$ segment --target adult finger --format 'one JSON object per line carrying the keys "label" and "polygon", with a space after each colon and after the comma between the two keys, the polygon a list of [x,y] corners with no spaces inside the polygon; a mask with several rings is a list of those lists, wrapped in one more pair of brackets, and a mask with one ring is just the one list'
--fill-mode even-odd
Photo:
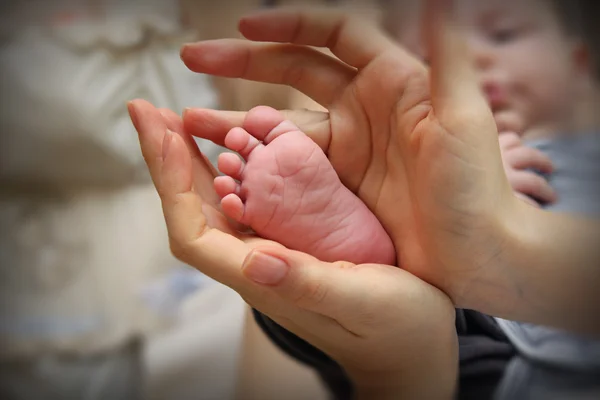
{"label": "adult finger", "polygon": [[213,206],[204,200],[198,192],[192,190],[191,172],[192,164],[189,152],[180,136],[172,133],[171,142],[164,151],[165,156],[161,173],[161,189],[160,194],[169,237],[171,250],[178,259],[196,268],[205,274],[239,292],[247,285],[242,276],[240,267],[252,246],[241,240],[223,215]]}
{"label": "adult finger", "polygon": [[554,203],[557,199],[556,192],[544,178],[532,172],[518,171],[513,174],[510,180],[512,188],[516,191],[532,197],[545,203]]}
{"label": "adult finger", "polygon": [[160,114],[161,114],[168,129],[178,133],[183,133],[183,124],[181,118],[178,114],[171,110],[167,108],[159,108],[158,110]]}
{"label": "adult finger", "polygon": [[[448,0],[427,0],[424,15],[424,33],[431,62],[432,100],[436,115],[446,121],[464,122],[460,119],[467,117],[472,123],[477,123],[482,128],[495,126],[492,113],[481,90],[468,49],[468,45],[454,16],[453,2]],[[455,134],[463,131],[462,127],[457,127]],[[494,132],[495,128],[482,130]],[[479,136],[487,133],[477,131]],[[474,121],[473,117],[477,117],[478,121]]]}
{"label": "adult finger", "polygon": [[[421,281],[413,275],[401,269],[387,265],[371,264],[356,265],[344,262],[329,263],[321,261],[307,254],[282,248],[259,246],[250,253],[243,266],[243,274],[250,280],[268,289],[267,293],[275,293],[282,301],[298,308],[312,312],[334,320],[346,331],[355,337],[368,335],[379,324],[375,321],[388,321],[396,316],[397,308],[390,312],[389,301],[397,298],[400,292],[405,302],[422,299],[423,290],[429,291],[433,289]],[[404,307],[412,307],[408,303]],[[274,304],[278,301],[269,300]]]}
{"label": "adult finger", "polygon": [[361,19],[339,10],[322,8],[309,10],[275,9],[257,12],[241,19],[239,25],[239,30],[246,38],[256,41],[290,43],[329,48],[334,55],[347,64],[359,69],[363,68],[376,57],[391,49],[398,49],[393,40],[388,37],[371,21]]}
{"label": "adult finger", "polygon": [[186,66],[192,71],[219,76],[286,85],[293,87],[310,97],[318,103],[327,107],[339,97],[356,75],[356,70],[330,56],[309,47],[284,44],[275,44],[253,43],[246,40],[232,39],[220,39],[189,44],[182,47],[181,57]]}
{"label": "adult finger", "polygon": [[160,172],[162,168],[163,159],[162,155],[163,149],[163,143],[167,128],[164,120],[151,104],[143,100],[134,100],[127,104],[128,111],[133,124],[138,133],[142,154],[147,165],[152,179],[157,189],[160,190]]}
{"label": "adult finger", "polygon": [[[156,184],[163,206],[163,211],[167,226],[171,248],[176,257],[216,280],[232,288],[247,298],[262,299],[265,291],[263,287],[249,282],[242,273],[241,267],[251,250],[259,241],[245,243],[226,229],[211,228],[210,218],[224,219],[222,215],[203,201],[200,195],[192,190],[192,158],[186,144],[181,136],[167,129],[158,110],[145,101],[137,100],[129,104],[130,111],[139,133],[142,150],[147,156],[148,167],[156,173]],[[318,322],[322,325],[322,329],[339,329],[338,325],[326,318],[320,318]],[[302,330],[301,326],[294,326],[295,331],[310,339],[309,332]],[[295,317],[301,321],[310,313],[303,313],[307,315]],[[273,307],[267,307],[267,311],[273,311]],[[282,314],[275,313],[281,320]],[[291,327],[291,323],[283,321],[287,325]],[[276,249],[276,243],[270,247]]]}
{"label": "adult finger", "polygon": [[[193,108],[189,108],[184,111],[183,120],[186,131],[195,136],[209,140],[219,145],[224,146],[224,138],[231,129],[235,127],[242,127],[248,112],[240,112]],[[288,120],[292,122],[327,153],[331,138],[331,134],[329,116],[327,112],[307,110],[282,110],[282,120]]]}
{"label": "adult finger", "polygon": [[197,144],[191,135],[185,131],[182,119],[180,116],[171,110],[163,108],[159,110],[165,121],[166,126],[171,130],[177,133],[183,140],[189,152],[191,158],[193,173],[193,178],[194,190],[199,193],[203,200],[217,208],[220,200],[213,187],[214,178],[218,175],[217,171],[204,154],[202,154]]}
{"label": "adult finger", "polygon": [[209,276],[235,289],[248,284],[243,277],[240,268],[251,247],[226,230],[226,221],[219,226],[222,230],[211,228],[223,220],[223,216],[212,207],[204,202],[201,196],[192,190],[193,173],[191,156],[182,137],[166,128],[163,118],[157,109],[144,100],[133,100],[128,106],[139,135],[141,147],[161,199],[172,251],[176,257],[200,270]]}
{"label": "adult finger", "polygon": [[[242,268],[244,275],[253,282],[267,287],[285,301],[299,308],[313,312],[335,320],[346,330],[360,336],[362,329],[357,323],[360,319],[355,315],[365,315],[373,311],[375,303],[384,303],[386,297],[385,282],[389,282],[389,277],[374,270],[378,268],[387,268],[399,272],[392,266],[358,265],[343,262],[331,263],[323,262],[307,254],[282,248],[259,246],[250,253]],[[359,295],[368,292],[371,297]],[[365,273],[369,273],[369,279],[365,279]]]}
{"label": "adult finger", "polygon": [[190,155],[194,161],[201,160],[203,159],[200,150],[191,136],[185,132],[183,122],[181,117],[173,111],[169,109],[162,108],[158,110],[163,117],[167,128],[181,136],[185,143],[190,153]]}
{"label": "adult finger", "polygon": [[[191,157],[182,138],[167,128],[162,116],[154,106],[143,100],[134,100],[128,104],[129,111],[138,133],[142,152],[162,202],[169,233],[174,232],[179,236],[186,237],[192,234],[189,227],[181,224],[178,218],[169,217],[174,206],[183,198],[195,199],[200,210],[202,202],[199,196],[192,192],[193,173]],[[200,218],[201,226],[205,222],[204,218]]]}
{"label": "adult finger", "polygon": [[551,173],[553,170],[553,164],[550,158],[540,150],[533,148],[521,146],[521,147],[514,148],[506,152],[503,156],[505,162],[513,168],[518,170],[533,169],[545,173]]}
{"label": "adult finger", "polygon": [[[155,176],[162,202],[172,250],[175,256],[220,282],[231,287],[248,299],[254,299],[260,310],[269,315],[279,323],[304,338],[318,345],[321,337],[344,334],[344,330],[334,321],[329,318],[292,306],[283,311],[275,301],[265,301],[270,298],[264,289],[248,281],[241,273],[241,266],[252,246],[227,233],[209,227],[208,219],[221,217],[214,209],[205,206],[200,196],[192,191],[192,157],[181,133],[182,123],[176,114],[165,110],[157,110],[146,101],[133,101],[128,106],[139,134],[142,150],[146,156],[149,168],[155,172]],[[160,121],[161,114],[165,121]]]}

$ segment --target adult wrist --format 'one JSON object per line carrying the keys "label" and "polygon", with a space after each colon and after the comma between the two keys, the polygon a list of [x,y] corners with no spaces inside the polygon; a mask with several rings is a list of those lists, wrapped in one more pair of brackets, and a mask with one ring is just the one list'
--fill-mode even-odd
{"label": "adult wrist", "polygon": [[473,247],[472,253],[465,256],[461,267],[466,273],[453,273],[452,277],[447,277],[447,283],[444,289],[457,308],[471,309],[498,317],[498,311],[514,307],[517,301],[520,284],[514,270],[515,262],[521,258],[524,244],[523,220],[529,220],[529,212],[532,207],[516,197],[511,191],[491,209],[489,214],[481,218],[483,228]]}
{"label": "adult wrist", "polygon": [[515,219],[508,230],[509,239],[501,265],[511,276],[514,296],[514,307],[498,315],[504,318],[551,326],[597,337],[600,337],[600,321],[597,317],[600,311],[597,285],[600,280],[600,248],[597,241],[600,236],[600,222],[592,218],[547,211],[519,204]]}
{"label": "adult wrist", "polygon": [[356,400],[385,400],[390,399],[399,400],[426,399],[445,400],[454,398],[458,388],[458,369],[459,365],[458,348],[458,339],[455,326],[453,321],[440,321],[439,327],[435,333],[436,340],[428,346],[416,346],[410,353],[396,354],[397,359],[381,359],[381,369],[375,370],[365,370],[358,367],[353,368],[345,367],[345,371],[352,381]]}
{"label": "adult wrist", "polygon": [[600,221],[583,218],[573,215],[549,212],[529,205],[514,197],[497,210],[497,215],[489,236],[497,251],[480,270],[461,286],[453,287],[452,297],[457,307],[471,309],[497,317],[555,327],[600,337],[600,322],[596,317],[600,311],[597,283],[600,278],[600,246],[596,245],[600,233]]}

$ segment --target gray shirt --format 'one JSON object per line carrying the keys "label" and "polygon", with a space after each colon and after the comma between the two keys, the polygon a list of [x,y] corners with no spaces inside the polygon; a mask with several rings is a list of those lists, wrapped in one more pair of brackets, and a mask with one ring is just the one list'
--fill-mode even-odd
{"label": "gray shirt", "polygon": [[[498,323],[520,354],[511,361],[496,393],[496,399],[600,399],[600,341],[595,340],[555,329],[519,322],[497,319]],[[558,202],[545,208],[552,211],[588,215],[595,218],[600,218],[600,134],[592,133],[549,140],[540,140],[527,144],[541,150],[551,158],[555,167],[554,172],[546,177],[558,194]]]}

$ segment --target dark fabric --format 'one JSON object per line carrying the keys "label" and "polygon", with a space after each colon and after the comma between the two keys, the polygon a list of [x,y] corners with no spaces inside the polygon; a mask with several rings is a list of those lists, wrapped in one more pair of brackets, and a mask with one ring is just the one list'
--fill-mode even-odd
{"label": "dark fabric", "polygon": [[283,328],[266,316],[253,309],[254,318],[259,326],[265,333],[279,348],[292,357],[312,368],[315,369],[321,379],[330,392],[332,399],[341,400],[352,399],[352,390],[351,383],[343,369],[337,363],[324,353],[299,337]]}
{"label": "dark fabric", "polygon": [[[491,399],[508,363],[516,352],[492,317],[470,310],[456,309],[456,326],[459,342],[460,369],[459,374],[459,391],[457,396],[458,400],[483,399]],[[315,369],[330,392],[333,399],[340,400],[348,400],[352,398],[352,384],[341,367],[324,353],[297,336],[281,327],[269,318],[253,309],[255,319],[260,327],[275,344],[290,356]]]}
{"label": "dark fabric", "polygon": [[456,327],[458,336],[460,364],[459,375],[459,399],[463,400],[478,399],[491,399],[504,373],[509,362],[515,354],[515,350],[493,318],[472,310],[456,309]]}

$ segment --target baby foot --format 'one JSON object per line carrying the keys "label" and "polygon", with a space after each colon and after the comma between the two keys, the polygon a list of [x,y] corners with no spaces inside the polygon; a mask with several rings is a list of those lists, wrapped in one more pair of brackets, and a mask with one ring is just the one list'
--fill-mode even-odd
{"label": "baby foot", "polygon": [[262,237],[277,241],[289,248],[305,252],[325,261],[349,261],[355,263],[379,263],[395,265],[395,251],[391,240],[379,221],[357,196],[344,186],[321,148],[276,110],[268,107],[257,107],[248,113],[243,128],[233,128],[224,139],[226,147],[238,153],[244,160],[232,153],[221,154],[218,160],[219,170],[226,175],[215,178],[214,187],[221,200],[222,210],[228,217],[251,228]]}

